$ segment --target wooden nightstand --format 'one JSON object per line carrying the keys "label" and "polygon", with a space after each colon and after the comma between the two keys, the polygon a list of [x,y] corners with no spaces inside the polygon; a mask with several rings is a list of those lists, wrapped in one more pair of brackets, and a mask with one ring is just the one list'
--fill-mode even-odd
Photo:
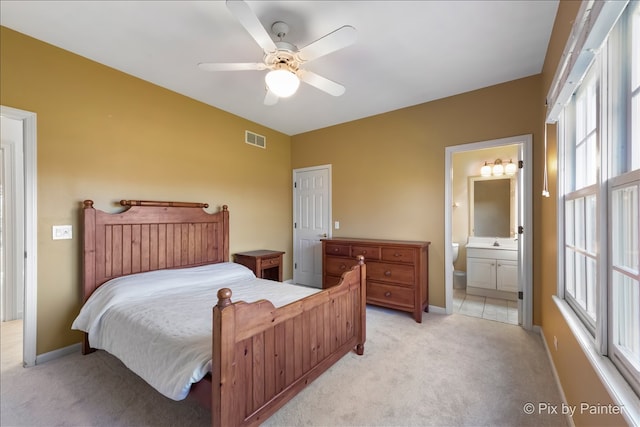
{"label": "wooden nightstand", "polygon": [[282,282],[282,257],[285,252],[269,250],[256,250],[252,251],[236,253],[234,257],[235,262],[243,265],[251,269],[257,277],[275,281]]}

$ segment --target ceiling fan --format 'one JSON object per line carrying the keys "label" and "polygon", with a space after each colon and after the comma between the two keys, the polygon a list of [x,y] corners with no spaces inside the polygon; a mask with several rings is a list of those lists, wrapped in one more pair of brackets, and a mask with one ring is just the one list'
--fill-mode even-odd
{"label": "ceiling fan", "polygon": [[265,105],[275,105],[279,99],[293,95],[302,81],[333,96],[341,96],[345,91],[344,86],[308,70],[301,68],[303,64],[348,46],[355,42],[357,33],[354,27],[347,25],[341,27],[300,49],[294,45],[283,40],[289,30],[289,26],[285,22],[279,21],[272,24],[271,29],[273,33],[280,40],[274,41],[250,8],[243,0],[227,0],[226,5],[236,18],[264,51],[263,62],[251,63],[198,63],[199,68],[208,71],[237,71],[270,70],[265,76],[266,86]]}

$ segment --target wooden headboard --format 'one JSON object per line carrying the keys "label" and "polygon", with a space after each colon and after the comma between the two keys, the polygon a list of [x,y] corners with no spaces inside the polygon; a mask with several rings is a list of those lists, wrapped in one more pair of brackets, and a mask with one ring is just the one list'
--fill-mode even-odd
{"label": "wooden headboard", "polygon": [[156,270],[187,267],[224,262],[229,261],[229,212],[225,204],[219,212],[211,214],[203,210],[209,205],[202,203],[166,202],[125,200],[120,201],[120,205],[127,207],[122,213],[107,213],[93,208],[93,201],[86,199],[83,203],[83,290],[84,302],[101,285],[110,279],[130,274]]}

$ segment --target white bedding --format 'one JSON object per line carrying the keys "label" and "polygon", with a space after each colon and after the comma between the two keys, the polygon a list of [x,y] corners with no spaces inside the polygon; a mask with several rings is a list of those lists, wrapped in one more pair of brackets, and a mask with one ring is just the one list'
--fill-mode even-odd
{"label": "white bedding", "polygon": [[200,380],[211,370],[212,348],[212,308],[217,302],[217,290],[226,287],[232,289],[232,301],[252,302],[264,298],[279,307],[320,291],[317,289],[258,279],[251,270],[239,264],[227,262],[218,264],[182,269],[153,271],[116,278],[100,286],[90,297],[73,323],[71,328],[87,332],[91,347],[105,350],[119,358],[126,366],[141,377],[162,394],[174,400],[181,400],[187,397],[191,384]]}

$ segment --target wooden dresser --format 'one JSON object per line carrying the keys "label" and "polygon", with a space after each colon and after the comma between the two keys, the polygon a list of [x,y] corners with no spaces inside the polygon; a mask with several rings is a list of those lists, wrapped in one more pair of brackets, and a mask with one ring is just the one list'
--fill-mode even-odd
{"label": "wooden dresser", "polygon": [[367,273],[366,280],[367,303],[387,307],[412,313],[416,322],[421,323],[423,311],[428,311],[428,248],[431,242],[401,241],[346,238],[322,239],[323,259],[323,287],[327,288],[337,284],[342,274],[357,262],[355,258],[359,255],[364,255]]}

